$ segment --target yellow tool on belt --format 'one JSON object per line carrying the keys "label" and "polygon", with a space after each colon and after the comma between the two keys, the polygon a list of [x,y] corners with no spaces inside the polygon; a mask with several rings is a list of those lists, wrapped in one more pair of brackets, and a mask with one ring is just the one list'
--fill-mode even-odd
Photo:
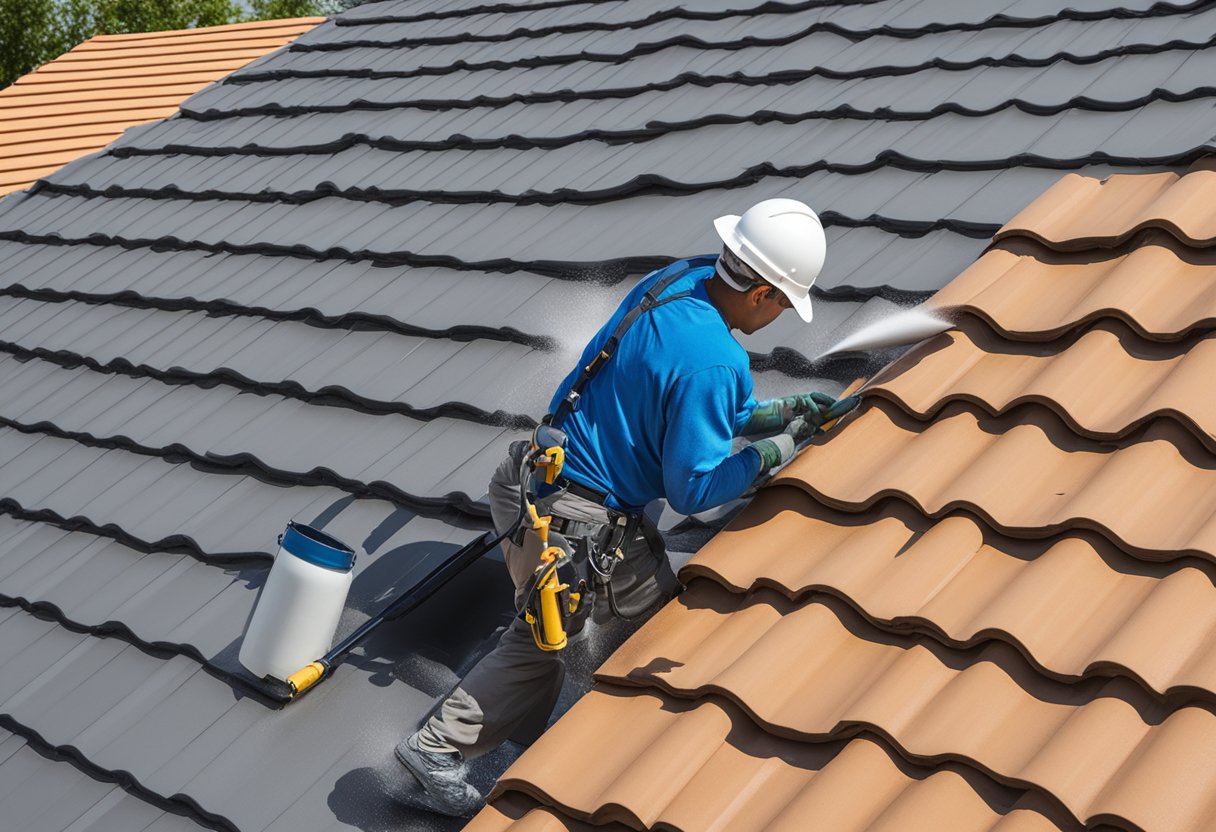
{"label": "yellow tool on belt", "polygon": [[549,545],[549,534],[550,516],[538,516],[535,506],[528,505],[533,527],[538,534],[544,548],[540,556],[540,562],[533,576],[533,587],[524,608],[524,616],[532,631],[534,641],[541,650],[550,651],[563,649],[567,643],[565,620],[578,611],[584,593],[570,590],[569,582],[564,582],[558,571],[571,562],[568,556],[560,547]]}
{"label": "yellow tool on belt", "polygon": [[538,648],[545,651],[562,650],[567,644],[567,631],[570,620],[580,612],[587,600],[585,582],[578,580],[578,589],[572,590],[570,585],[578,579],[573,563],[564,549],[550,544],[551,515],[540,515],[532,501],[533,494],[527,480],[540,479],[547,485],[554,485],[564,463],[565,434],[543,423],[534,433],[530,450],[525,460],[533,473],[521,480],[521,499],[531,525],[529,529],[538,536],[542,550],[539,556],[539,563],[529,582],[529,587],[521,615],[529,626]]}

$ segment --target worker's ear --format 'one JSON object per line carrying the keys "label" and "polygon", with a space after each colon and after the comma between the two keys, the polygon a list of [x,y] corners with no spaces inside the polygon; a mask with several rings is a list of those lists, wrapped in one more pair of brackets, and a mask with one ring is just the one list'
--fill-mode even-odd
{"label": "worker's ear", "polygon": [[747,291],[747,298],[750,304],[758,308],[767,297],[771,288],[763,284],[756,284]]}

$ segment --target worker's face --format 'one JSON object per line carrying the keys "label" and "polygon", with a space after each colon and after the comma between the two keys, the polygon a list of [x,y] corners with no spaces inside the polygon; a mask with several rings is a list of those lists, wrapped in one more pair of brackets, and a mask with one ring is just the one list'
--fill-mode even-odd
{"label": "worker's face", "polygon": [[792,308],[791,302],[781,291],[767,284],[760,284],[748,290],[744,318],[740,322],[739,329],[746,334],[751,334],[773,322],[784,310]]}
{"label": "worker's face", "polygon": [[746,300],[738,327],[743,333],[750,334],[768,325],[786,309],[792,308],[792,304],[782,292],[764,281],[760,275],[727,247],[724,247],[720,256],[726,270],[743,283],[749,283],[753,285],[746,293]]}

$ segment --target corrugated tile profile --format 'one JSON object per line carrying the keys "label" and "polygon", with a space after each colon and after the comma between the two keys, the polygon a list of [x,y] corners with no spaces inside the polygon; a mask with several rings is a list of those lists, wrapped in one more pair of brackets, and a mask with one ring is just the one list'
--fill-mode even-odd
{"label": "corrugated tile profile", "polygon": [[1147,339],[1178,340],[1197,330],[1211,329],[1216,323],[1216,284],[1209,278],[1216,260],[1212,249],[1191,250],[1163,231],[1148,232],[1145,240],[1132,249],[1064,254],[1053,252],[1022,238],[1011,237],[991,248],[929,301],[935,306],[976,315],[993,327],[1000,335],[1015,342],[1052,340],[1102,318],[1121,320]]}
{"label": "corrugated tile profile", "polygon": [[1114,175],[1102,181],[1072,173],[1065,175],[1048,192],[1010,220],[993,236],[997,241],[1012,236],[1026,236],[1060,250],[1072,250],[1117,245],[1143,229],[1156,228],[1166,230],[1185,244],[1200,247],[1216,246],[1216,207],[1211,198],[1216,186],[1216,171],[1208,161],[1206,167],[1197,167],[1183,176],[1176,173]]}
{"label": "corrugated tile profile", "polygon": [[963,759],[1009,785],[1034,787],[1062,801],[1081,823],[1096,822],[1105,816],[1121,816],[1145,828],[1212,828],[1216,814],[1202,790],[1194,790],[1185,803],[1163,786],[1193,778],[1216,763],[1216,714],[1199,707],[1180,708],[1164,718],[1142,714],[1126,699],[1117,679],[1090,690],[1072,691],[1002,662],[999,644],[962,657],[945,648],[855,633],[856,625],[815,600],[794,605],[761,591],[742,599],[706,583],[691,588],[659,614],[643,635],[635,636],[597,671],[598,680],[656,686],[684,699],[718,694],[733,700],[769,733],[813,741],[846,737],[862,726],[890,739],[914,762]]}
{"label": "corrugated tile profile", "polygon": [[[872,392],[890,399],[921,420],[931,418],[950,402],[967,401],[996,416],[1031,401],[1048,408],[1063,418],[1078,435],[1099,439],[1118,439],[1162,416],[1176,419],[1211,449],[1216,451],[1216,387],[1209,383],[1216,375],[1216,340],[1209,338],[1181,346],[1147,342],[1102,322],[1064,346],[1015,344],[992,337],[984,326],[965,326],[945,334],[900,363],[908,365],[888,381],[873,385]],[[1121,391],[1117,399],[1109,395],[1112,388]]]}
{"label": "corrugated tile profile", "polygon": [[631,828],[619,823],[593,824],[566,816],[519,793],[511,793],[493,805],[487,807],[485,813],[479,816],[476,823],[467,827],[475,832],[561,832],[626,832]]}
{"label": "corrugated tile profile", "polygon": [[[1078,533],[1042,541],[1018,540],[993,533],[972,517],[959,513],[934,522],[908,506],[893,503],[868,513],[850,514],[826,507],[798,489],[778,485],[760,494],[732,525],[709,543],[685,569],[684,578],[706,577],[740,594],[767,587],[798,601],[821,593],[849,602],[869,620],[900,632],[922,631],[958,648],[998,639],[1014,644],[1048,677],[1068,681],[1114,672],[1134,678],[1155,694],[1216,703],[1216,591],[1209,570],[1137,563],[1097,535]],[[745,544],[754,528],[764,526],[766,534],[763,545]],[[1167,650],[1159,634],[1170,633]],[[748,545],[747,558],[736,554]]]}
{"label": "corrugated tile profile", "polygon": [[[596,823],[620,823],[631,829],[728,829],[743,832],[800,832],[809,826],[841,832],[949,829],[953,832],[1026,832],[1059,828],[1042,816],[1016,806],[997,811],[987,802],[994,792],[1013,803],[1035,803],[1035,798],[988,783],[973,785],[974,775],[910,765],[871,737],[815,745],[775,736],[760,729],[738,707],[712,697],[691,703],[654,691],[637,691],[603,685],[589,693],[500,780],[498,789],[516,791],[542,801],[557,803],[575,818]],[[493,806],[466,828],[472,832],[494,830]],[[605,724],[618,726],[612,744],[601,743]],[[841,800],[841,790],[858,783],[866,784]],[[598,750],[590,766],[585,755],[590,746]]]}
{"label": "corrugated tile profile", "polygon": [[[1200,163],[1188,175],[1112,176],[1104,182],[1068,175],[1010,221],[999,241],[930,302],[952,314],[957,327],[914,348],[872,380],[860,408],[786,467],[681,573],[688,587],[600,667],[597,690],[582,701],[500,780],[494,797],[531,800],[576,820],[622,822],[635,829],[807,828],[864,829],[1116,828],[1154,832],[1199,832],[1216,826],[1216,466],[1212,337],[1216,266],[1208,251],[1216,175]],[[610,736],[614,749],[604,767],[575,778],[563,771],[563,748],[600,747]],[[916,769],[915,786],[886,779]],[[917,817],[901,815],[904,799],[921,807]],[[854,764],[863,747],[873,764]]]}
{"label": "corrugated tile profile", "polygon": [[1032,412],[991,418],[957,404],[945,406],[929,424],[920,423],[892,404],[876,401],[850,422],[848,429],[795,460],[773,481],[805,487],[829,506],[861,511],[888,497],[905,500],[929,516],[943,516],[961,508],[979,514],[993,527],[1016,536],[1043,537],[1074,528],[1095,529],[1129,552],[1149,560],[1169,560],[1192,554],[1216,560],[1216,467],[1195,465],[1187,456],[1193,435],[1175,422],[1160,420],[1149,426],[1138,440],[1116,447],[1088,444],[1069,433],[1053,414]]}
{"label": "corrugated tile profile", "polygon": [[174,114],[184,100],[210,83],[287,44],[326,19],[322,17],[303,17],[159,32],[107,35],[96,35],[0,90],[0,195],[26,187],[70,161],[101,148],[132,126]]}

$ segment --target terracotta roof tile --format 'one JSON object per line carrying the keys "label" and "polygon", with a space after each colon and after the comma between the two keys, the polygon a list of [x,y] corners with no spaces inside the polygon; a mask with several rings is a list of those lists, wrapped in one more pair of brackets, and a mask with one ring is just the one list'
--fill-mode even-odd
{"label": "terracotta roof tile", "polygon": [[[792,462],[681,573],[690,588],[653,618],[598,670],[599,685],[501,779],[495,798],[524,794],[572,819],[623,822],[633,828],[803,828],[862,829],[1075,828],[1079,825],[1194,832],[1216,826],[1216,465],[1211,331],[1216,320],[1216,259],[1204,247],[1216,240],[1216,177],[1202,164],[1189,173],[1090,180],[1068,175],[1005,226],[996,244],[932,301],[956,316],[956,329],[913,350],[875,379],[861,408]],[[605,766],[579,767],[562,755],[611,746]],[[921,808],[899,815],[904,799]]]}
{"label": "terracotta roof tile", "polygon": [[96,36],[21,78],[0,92],[0,195],[26,187],[69,161],[104,147],[130,126],[174,115],[182,101],[215,80],[290,42],[325,19],[318,16],[163,32]]}
{"label": "terracotta roof tile", "polygon": [[511,793],[487,807],[469,824],[463,828],[468,832],[564,832],[626,832],[631,827],[615,823],[596,825],[570,818],[517,793]]}
{"label": "terracotta roof tile", "polygon": [[[776,487],[765,490],[730,526],[711,541],[681,573],[685,581],[705,576],[738,593],[767,586],[797,600],[822,592],[847,601],[869,619],[898,629],[937,634],[961,648],[996,638],[1015,644],[1050,677],[1067,680],[1096,675],[1127,674],[1156,692],[1216,701],[1216,590],[1209,575],[1197,567],[1176,568],[1138,563],[1096,535],[1081,533],[1043,541],[1018,540],[997,535],[967,515],[953,514],[936,522],[897,502],[867,514],[850,514],[825,507],[797,488]],[[765,530],[764,545],[751,544],[758,526]],[[747,557],[737,555],[747,545]]]}
{"label": "terracotta roof tile", "polygon": [[[872,385],[871,393],[892,400],[920,419],[930,419],[951,401],[970,402],[997,416],[1031,401],[1048,408],[1062,417],[1077,434],[1102,439],[1124,437],[1156,417],[1176,418],[1211,449],[1216,450],[1216,388],[1207,382],[1216,376],[1216,339],[1206,338],[1190,346],[1146,342],[1104,322],[1065,346],[1012,344],[995,336],[983,326],[966,326],[945,334],[907,355],[887,381]],[[1119,389],[1120,395],[1112,401],[1110,390]]]}
{"label": "terracotta roof tile", "polygon": [[[977,513],[997,529],[1019,536],[1044,537],[1074,528],[1089,528],[1105,535],[1134,555],[1151,560],[1168,560],[1194,554],[1216,560],[1216,465],[1197,466],[1186,456],[1193,436],[1175,423],[1158,421],[1148,427],[1138,441],[1118,447],[1103,447],[1076,440],[1061,422],[1045,412],[1028,412],[1016,418],[990,418],[955,405],[944,407],[932,423],[920,423],[888,403],[876,402],[865,409],[835,436],[802,454],[773,481],[805,487],[830,506],[864,510],[889,495],[907,501],[932,517],[962,508]],[[1145,480],[1145,471],[1153,471],[1151,487]]]}
{"label": "terracotta roof tile", "polygon": [[[817,601],[797,605],[763,590],[744,599],[701,581],[664,609],[599,669],[597,679],[655,685],[686,699],[720,693],[740,705],[771,733],[812,741],[847,737],[862,726],[890,738],[914,761],[963,757],[1010,785],[1029,784],[1058,799],[1083,823],[1116,814],[1149,829],[1206,830],[1216,823],[1216,811],[1207,803],[1211,766],[1216,764],[1216,715],[1198,707],[1180,708],[1155,725],[1122,698],[1118,681],[1105,683],[1095,692],[1071,691],[1034,673],[1000,666],[1000,646],[989,647],[962,660],[947,648],[852,631],[858,626]],[[671,738],[689,747],[692,737]],[[1172,783],[1191,787],[1159,788]]]}
{"label": "terracotta roof tile", "polygon": [[[759,729],[737,708],[712,698],[693,704],[653,692],[603,688],[591,691],[500,779],[494,794],[515,790],[561,804],[573,817],[598,823],[619,822],[633,829],[729,829],[735,832],[807,830],[807,818],[815,818],[815,827],[840,832],[854,830],[975,832],[1056,829],[1056,825],[1032,811],[1015,807],[1004,816],[989,804],[1010,800],[997,785],[951,771],[921,769],[895,757],[871,738],[815,745],[774,737]],[[607,749],[599,741],[605,724],[628,726]],[[598,748],[594,765],[588,765],[585,755],[590,741]],[[842,801],[840,791],[851,783],[865,783]],[[468,828],[488,830],[486,812]],[[576,769],[579,777],[561,776]]]}
{"label": "terracotta roof tile", "polygon": [[1118,244],[1140,230],[1153,227],[1167,230],[1183,242],[1198,246],[1216,245],[1216,209],[1211,196],[1216,187],[1216,170],[1198,169],[1184,176],[1174,173],[1113,175],[1104,181],[1069,173],[1001,228],[993,238],[999,240],[1012,236],[1026,236],[1062,250],[1074,250]]}
{"label": "terracotta roof tile", "polygon": [[1040,251],[1022,240],[1010,239],[986,253],[936,295],[930,303],[940,307],[958,307],[989,322],[1000,334],[1012,340],[1049,340],[1100,318],[1111,317],[1124,321],[1145,337],[1173,341],[1195,330],[1216,325],[1216,259],[1210,250],[1186,249],[1162,231],[1153,238],[1128,251],[1111,256],[1090,252],[1062,256]]}

